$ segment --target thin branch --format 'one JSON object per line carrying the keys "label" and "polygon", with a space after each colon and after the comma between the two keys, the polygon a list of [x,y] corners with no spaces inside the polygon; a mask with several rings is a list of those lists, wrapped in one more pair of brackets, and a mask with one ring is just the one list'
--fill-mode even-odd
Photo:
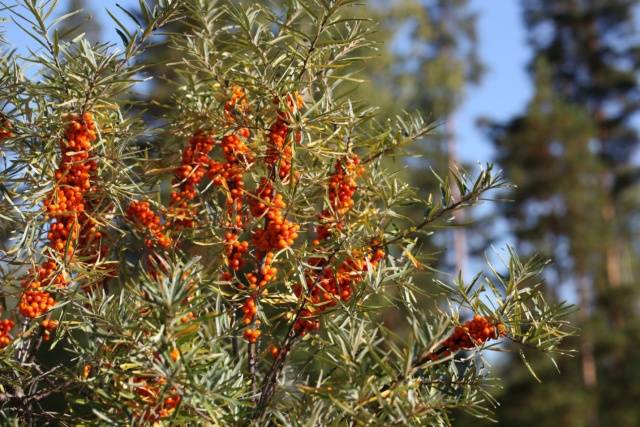
{"label": "thin branch", "polygon": [[327,22],[329,18],[332,14],[332,9],[325,11],[322,19],[320,23],[316,28],[316,32],[309,46],[309,48],[306,54],[301,68],[296,80],[300,81],[306,72],[309,62],[311,55],[315,52],[316,46],[320,36],[324,30]]}
{"label": "thin branch", "polygon": [[[295,326],[302,314],[306,306],[307,298],[303,298],[292,320],[289,325],[288,331],[280,346],[280,350],[263,381],[261,388],[260,397],[253,419],[258,420],[264,417],[269,403],[275,391],[277,380],[284,366],[286,359],[299,335],[295,332]],[[325,265],[330,264],[337,254],[342,246],[344,242],[341,242],[333,251],[328,258]],[[309,292],[320,283],[320,274],[314,280],[311,286],[307,287]]]}
{"label": "thin branch", "polygon": [[389,240],[383,242],[381,245],[391,245],[403,239],[436,221],[449,212],[454,211],[469,203],[472,203],[478,199],[482,193],[489,190],[489,188],[476,192],[471,192],[463,196],[459,200],[448,205],[443,206],[435,212],[427,217],[420,223],[405,230],[401,233]]}
{"label": "thin branch", "polygon": [[251,385],[252,394],[254,402],[258,400],[257,389],[256,369],[257,349],[257,342],[250,342],[248,345],[248,367]]}

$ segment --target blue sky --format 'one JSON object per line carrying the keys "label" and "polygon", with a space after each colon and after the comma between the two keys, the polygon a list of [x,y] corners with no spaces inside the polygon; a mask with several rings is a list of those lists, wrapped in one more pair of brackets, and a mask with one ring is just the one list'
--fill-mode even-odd
{"label": "blue sky", "polygon": [[491,145],[477,128],[476,121],[479,117],[485,117],[503,120],[510,118],[522,110],[531,95],[531,87],[525,68],[530,58],[530,50],[526,43],[526,35],[521,16],[520,1],[500,1],[499,7],[495,2],[483,0],[472,0],[472,8],[479,13],[478,29],[480,56],[487,70],[484,78],[478,86],[469,88],[464,102],[454,117],[461,160],[470,162],[491,160],[492,154]]}
{"label": "blue sky", "polygon": [[[468,89],[465,100],[454,117],[460,157],[465,162],[485,162],[492,159],[492,147],[476,125],[477,118],[484,117],[504,120],[521,111],[531,95],[531,88],[525,68],[530,56],[518,1],[500,1],[499,7],[493,2],[482,0],[472,0],[471,8],[479,13],[478,27],[479,45],[481,58],[487,70],[480,84]],[[94,0],[99,6],[93,8],[97,20],[102,23],[103,39],[120,41],[106,12],[107,7],[120,17],[124,15],[115,8],[116,3],[128,8],[137,8],[137,0]],[[7,23],[7,37],[12,44],[20,48],[33,47],[35,43],[22,34],[17,26]]]}

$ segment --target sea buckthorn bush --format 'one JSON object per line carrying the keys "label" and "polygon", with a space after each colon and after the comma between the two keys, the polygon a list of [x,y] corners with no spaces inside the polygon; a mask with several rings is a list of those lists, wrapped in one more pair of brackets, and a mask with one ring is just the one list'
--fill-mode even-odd
{"label": "sea buckthorn bush", "polygon": [[[38,52],[19,53],[5,45],[2,58],[0,142],[2,149],[0,217],[3,230],[0,325],[0,418],[16,425],[447,425],[455,408],[485,417],[493,404],[484,354],[508,341],[557,356],[561,340],[571,332],[564,320],[568,307],[547,303],[538,283],[543,262],[535,258],[522,262],[510,249],[504,266],[467,282],[435,273],[429,283],[416,282],[417,272],[438,268],[434,256],[415,245],[419,238],[434,238],[459,210],[469,208],[507,184],[488,164],[472,176],[452,172],[433,176],[439,191],[426,196],[401,180],[403,149],[421,139],[432,127],[417,114],[406,114],[393,121],[379,120],[371,102],[348,97],[358,65],[375,51],[369,40],[375,25],[360,18],[352,0],[308,0],[267,3],[205,0],[140,2],[140,10],[112,16],[122,42],[90,43],[81,36],[65,42],[59,35],[56,2],[23,0],[4,11],[42,46]],[[135,102],[137,83],[147,70],[145,51],[151,43],[175,51],[169,87],[174,96],[157,117]],[[400,313],[398,324],[385,322],[384,313]],[[409,212],[424,212],[417,222]]]}

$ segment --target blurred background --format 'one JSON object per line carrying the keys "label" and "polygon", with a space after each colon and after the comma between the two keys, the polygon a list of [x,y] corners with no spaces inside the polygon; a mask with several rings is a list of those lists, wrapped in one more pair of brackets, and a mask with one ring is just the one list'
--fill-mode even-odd
{"label": "blurred background", "polygon": [[[546,271],[548,299],[567,300],[578,307],[573,319],[582,332],[565,346],[578,350],[574,357],[557,359],[557,365],[526,352],[542,383],[538,383],[517,357],[505,354],[487,359],[505,380],[494,392],[500,404],[494,416],[500,426],[640,426],[640,260],[640,192],[640,157],[638,128],[640,124],[640,2],[629,0],[367,0],[353,12],[377,20],[379,49],[359,72],[366,82],[353,85],[353,97],[381,107],[381,115],[391,117],[403,110],[418,110],[437,125],[434,133],[407,152],[408,156],[395,164],[426,196],[435,183],[430,169],[446,174],[447,167],[460,168],[472,173],[484,162],[493,162],[517,188],[496,195],[496,199],[453,221],[466,227],[453,228],[444,240],[420,242],[434,255],[423,261],[433,270],[419,279],[427,289],[432,274],[447,279],[461,269],[467,278],[486,267],[486,260],[499,260],[505,245],[513,245],[523,257],[539,252],[553,261]],[[84,31],[90,40],[120,43],[106,8],[122,19],[127,18],[111,0],[65,0],[63,9],[85,9],[66,23],[69,39]],[[162,88],[162,76],[170,77],[168,49],[152,49],[145,60],[153,62],[155,79],[140,85],[140,100],[152,98],[159,106],[169,98]],[[4,25],[7,39],[20,50],[39,49],[10,22]],[[456,413],[454,426],[491,425]],[[123,7],[136,10],[136,0],[117,1]],[[397,314],[390,313],[386,321],[392,325]]]}

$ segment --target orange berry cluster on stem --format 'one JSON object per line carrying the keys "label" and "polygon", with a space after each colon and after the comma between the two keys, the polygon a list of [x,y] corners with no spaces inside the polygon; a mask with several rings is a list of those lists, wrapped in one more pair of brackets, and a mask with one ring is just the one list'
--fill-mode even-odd
{"label": "orange berry cluster on stem", "polygon": [[249,202],[251,214],[256,218],[262,218],[271,209],[283,209],[286,205],[281,195],[276,193],[270,180],[264,177],[262,177],[258,187]]}
{"label": "orange berry cluster on stem", "polygon": [[166,383],[165,378],[148,379],[137,377],[133,379],[134,386],[134,390],[144,403],[146,407],[141,414],[146,421],[153,422],[171,416],[180,402],[181,398],[173,387],[169,392],[171,395],[160,401],[160,396]]}
{"label": "orange berry cluster on stem", "polygon": [[267,252],[262,258],[260,267],[255,272],[251,272],[246,274],[250,289],[257,290],[255,289],[263,288],[276,277],[278,271],[277,268],[272,266],[274,256],[274,252]]}
{"label": "orange berry cluster on stem", "polygon": [[9,345],[11,341],[9,334],[12,329],[15,325],[14,321],[8,319],[0,320],[0,348],[3,348]]}
{"label": "orange berry cluster on stem", "polygon": [[[192,228],[196,226],[195,213],[189,203],[195,198],[198,185],[206,175],[212,180],[214,185],[224,187],[228,190],[227,199],[228,209],[239,213],[242,208],[241,196],[244,190],[243,174],[247,167],[253,160],[253,155],[244,142],[242,138],[247,139],[250,134],[247,128],[240,129],[222,138],[221,145],[226,162],[221,162],[211,159],[210,154],[216,143],[211,133],[198,130],[190,139],[182,154],[181,165],[176,171],[174,179],[174,186],[178,189],[172,192],[170,213],[176,218],[175,223],[186,228]],[[225,117],[229,123],[234,123],[237,114],[244,114],[248,109],[248,103],[244,90],[238,86],[232,86],[231,91],[231,98],[224,104]],[[240,226],[242,221],[238,215],[236,219],[236,225]]]}
{"label": "orange berry cluster on stem", "polygon": [[[291,247],[294,243],[298,236],[299,226],[286,218],[283,212],[287,207],[282,195],[277,194],[270,178],[263,177],[260,182],[250,201],[250,212],[256,219],[264,219],[264,225],[252,233],[252,242],[257,252],[257,266],[256,270],[245,275],[253,293],[245,302],[242,307],[244,324],[248,326],[252,323],[259,324],[255,320],[257,313],[257,301],[262,289],[276,278],[278,270],[273,266],[274,252]],[[292,149],[287,140],[289,131],[288,113],[279,112],[278,117],[269,130],[265,163],[270,171],[270,175],[275,175],[276,169],[281,180],[287,180],[291,169]],[[251,343],[255,343],[261,335],[259,328],[255,327],[245,330],[244,335],[245,339]],[[292,102],[288,105],[290,111],[294,111],[293,98],[288,96],[287,100]],[[295,102],[302,108],[302,100],[299,96]]]}
{"label": "orange berry cluster on stem", "polygon": [[[306,276],[307,293],[300,284],[293,289],[297,297],[306,299],[305,304],[294,326],[295,331],[302,335],[320,328],[318,315],[328,308],[336,305],[340,300],[345,302],[349,300],[353,294],[354,286],[363,281],[370,265],[374,269],[385,255],[379,240],[374,240],[366,251],[355,250],[335,268],[327,264],[327,259],[320,257],[310,258],[309,263],[312,267]],[[342,218],[354,205],[353,199],[358,187],[356,179],[364,173],[364,169],[357,155],[353,154],[348,157],[337,161],[328,185],[329,207],[319,214],[319,224],[316,228],[317,238],[313,243],[317,245],[330,237],[332,228],[340,228],[342,224]]]}
{"label": "orange berry cluster on stem", "polygon": [[282,198],[276,195],[273,202],[267,209],[264,215],[265,221],[264,227],[255,231],[253,235],[253,242],[256,248],[263,253],[275,250],[281,250],[290,247],[298,237],[299,225],[292,222],[284,217],[283,210],[287,207]]}
{"label": "orange berry cluster on stem", "polygon": [[[274,256],[273,252],[267,252],[262,259],[259,267],[256,271],[247,273],[246,277],[249,284],[249,288],[253,290],[253,294],[246,299],[242,307],[243,321],[244,325],[249,325],[254,322],[257,314],[257,307],[256,303],[260,292],[260,289],[266,287],[268,283],[275,279],[278,269],[272,266]],[[246,329],[244,336],[249,342],[256,342],[261,334],[257,328]],[[257,320],[255,323],[258,324]]]}
{"label": "orange berry cluster on stem", "polygon": [[[245,262],[245,256],[249,249],[249,242],[239,240],[237,233],[228,232],[225,236],[225,253],[230,271],[236,272],[241,269]],[[232,276],[230,272],[226,272],[223,276],[223,280],[231,280]]]}
{"label": "orange berry cluster on stem", "polygon": [[440,357],[445,357],[460,350],[471,349],[481,345],[491,339],[495,339],[506,334],[506,330],[502,323],[494,323],[490,318],[478,315],[475,315],[471,320],[467,321],[461,325],[455,327],[451,335],[442,343],[441,350],[432,355],[432,359],[437,359]]}
{"label": "orange berry cluster on stem", "polygon": [[55,305],[55,301],[52,295],[48,292],[36,289],[27,289],[22,295],[19,304],[19,311],[23,316],[31,318],[36,318],[52,309]]}
{"label": "orange berry cluster on stem", "polygon": [[343,215],[351,209],[354,203],[353,198],[357,188],[356,178],[360,176],[364,173],[364,166],[360,165],[360,161],[358,156],[354,154],[349,157],[345,160],[337,160],[334,174],[331,176],[329,184],[329,201],[334,212],[339,215]]}
{"label": "orange berry cluster on stem", "polygon": [[[44,202],[46,214],[51,221],[47,235],[48,246],[62,257],[70,259],[78,253],[96,258],[98,252],[103,255],[107,248],[101,244],[102,234],[97,228],[95,220],[86,213],[91,210],[91,202],[86,196],[96,189],[92,181],[97,167],[96,161],[91,159],[92,143],[97,139],[95,124],[91,113],[86,113],[82,116],[72,116],[65,132],[65,136],[61,144],[61,161],[54,175],[55,185],[49,196]],[[25,290],[19,302],[19,310],[23,316],[35,318],[49,310],[56,304],[49,292],[39,288],[50,285],[65,286],[69,282],[60,271],[56,261],[51,259],[46,261],[33,273],[36,277],[23,283]]]}
{"label": "orange berry cluster on stem", "polygon": [[[368,253],[364,255],[356,253],[346,259],[335,269],[330,266],[325,265],[326,261],[324,258],[312,258],[309,263],[318,268],[309,272],[306,277],[306,282],[308,287],[307,302],[294,326],[295,331],[302,335],[320,328],[320,324],[317,316],[329,308],[335,306],[340,300],[348,302],[353,294],[353,288],[365,279],[365,275],[370,266],[374,269],[385,256],[384,250],[375,241]],[[294,288],[297,298],[303,298],[303,287],[298,285]]]}
{"label": "orange berry cluster on stem", "polygon": [[[209,177],[214,185],[225,188],[227,197],[226,203],[229,216],[234,220],[229,223],[239,228],[243,227],[242,213],[245,183],[244,174],[254,161],[254,154],[246,144],[250,134],[249,128],[243,127],[237,128],[235,124],[233,131],[223,137],[220,143],[225,161],[209,160]],[[248,110],[248,103],[244,89],[235,85],[231,87],[231,96],[224,106],[226,120],[230,125],[235,123],[238,116],[243,116]]]}
{"label": "orange berry cluster on stem", "polygon": [[167,249],[171,246],[172,242],[171,238],[164,233],[166,227],[162,223],[161,218],[156,214],[152,210],[149,203],[145,201],[132,201],[127,209],[127,217],[131,220],[147,230],[150,237],[145,240],[145,244],[149,249],[153,249],[156,245],[163,249]]}
{"label": "orange berry cluster on stem", "polygon": [[43,337],[45,341],[49,341],[51,338],[52,333],[58,326],[58,322],[54,320],[51,320],[45,319],[40,324],[43,329]]}
{"label": "orange berry cluster on stem", "polygon": [[195,198],[197,187],[207,173],[210,161],[209,154],[215,145],[215,141],[212,136],[202,131],[198,131],[189,139],[187,147],[182,152],[181,164],[175,173],[173,185],[176,189],[171,193],[170,212],[175,218],[174,223],[186,228],[193,228],[196,224],[195,215],[189,203]]}
{"label": "orange berry cluster on stem", "polygon": [[[249,250],[249,242],[239,240],[240,235],[245,225],[245,219],[243,215],[245,188],[244,174],[254,161],[254,154],[245,143],[251,135],[247,127],[235,129],[221,139],[221,147],[225,161],[209,160],[209,175],[213,185],[223,188],[226,193],[226,205],[228,217],[224,225],[231,229],[225,236],[225,250],[226,262],[228,269],[222,275],[222,280],[231,281],[236,273],[242,268]],[[225,118],[231,126],[248,111],[248,103],[244,89],[234,85],[231,89],[231,96],[224,106]]]}
{"label": "orange berry cluster on stem", "polygon": [[[250,296],[252,297],[247,298],[244,303],[242,307],[243,317],[243,323],[246,325],[252,323],[257,313],[256,300],[254,296]],[[252,334],[244,334],[247,338]]]}
{"label": "orange berry cluster on stem", "polygon": [[83,251],[94,250],[100,246],[100,240],[103,236],[98,229],[95,221],[87,214],[92,208],[92,202],[87,196],[96,190],[94,180],[97,167],[97,162],[91,158],[92,143],[96,140],[96,132],[95,125],[91,113],[85,113],[82,118],[74,117],[67,128],[65,139],[61,144],[62,158],[58,169],[55,173],[56,186],[50,197],[44,202],[47,214],[54,222],[48,235],[50,246],[57,251],[62,253],[69,238],[78,245],[69,245],[67,255],[72,256],[77,247]]}
{"label": "orange berry cluster on stem", "polygon": [[320,215],[320,223],[316,230],[318,237],[313,243],[317,245],[323,240],[329,237],[332,228],[342,229],[341,217],[345,215],[354,205],[353,197],[357,189],[357,184],[356,179],[364,173],[364,168],[360,163],[359,157],[354,154],[343,160],[337,160],[334,171],[330,178],[328,188],[328,197],[330,207],[324,210]]}
{"label": "orange berry cluster on stem", "polygon": [[247,128],[239,130],[240,136],[232,133],[224,136],[221,141],[221,145],[225,160],[222,162],[214,160],[210,160],[209,165],[209,177],[214,185],[222,187],[226,190],[227,198],[226,203],[229,215],[233,218],[232,223],[237,227],[243,227],[243,221],[241,213],[243,207],[244,187],[245,189],[244,175],[247,169],[252,163],[254,158],[253,154],[244,141],[249,135]]}
{"label": "orange berry cluster on stem", "polygon": [[[288,111],[284,112],[280,111],[276,120],[272,125],[269,130],[265,163],[272,168],[277,168],[280,179],[286,181],[289,177],[292,165],[293,151],[292,145],[288,138],[290,131],[290,122],[291,114],[295,108],[299,109],[303,107],[303,99],[298,93],[287,96],[286,101]],[[301,139],[301,135],[298,131],[294,138],[298,144]],[[279,99],[274,99],[275,104],[279,104]]]}
{"label": "orange berry cluster on stem", "polygon": [[249,110],[249,106],[245,91],[243,88],[237,85],[233,85],[231,88],[231,97],[226,101],[224,106],[225,116],[228,122],[236,122],[236,115],[243,115]]}
{"label": "orange berry cluster on stem", "polygon": [[250,343],[256,343],[261,335],[261,331],[257,328],[246,329],[243,335],[245,339],[246,340]]}
{"label": "orange berry cluster on stem", "polygon": [[190,322],[194,320],[195,320],[195,316],[193,312],[190,311],[188,312],[180,318],[180,322],[183,324]]}
{"label": "orange berry cluster on stem", "polygon": [[269,131],[268,143],[266,155],[266,163],[271,166],[277,166],[279,176],[282,181],[286,180],[289,176],[292,164],[293,150],[291,144],[287,143],[287,138],[289,130],[289,125],[286,119],[279,117],[271,127]]}
{"label": "orange berry cluster on stem", "polygon": [[[264,218],[264,226],[253,233],[253,243],[258,252],[258,269],[246,275],[250,288],[255,290],[254,295],[248,298],[243,307],[243,322],[248,325],[253,322],[257,313],[256,300],[260,290],[275,278],[278,270],[272,266],[275,251],[291,247],[298,236],[299,225],[292,222],[285,218],[283,212],[287,206],[280,194],[275,194],[272,183],[264,177],[251,202],[251,213],[258,218]],[[260,331],[256,327],[245,331],[244,336],[250,342],[256,342],[260,335]]]}
{"label": "orange berry cluster on stem", "polygon": [[11,124],[8,120],[4,120],[0,125],[0,142],[4,139],[13,137],[14,135],[11,129]]}
{"label": "orange berry cluster on stem", "polygon": [[[287,207],[281,195],[275,193],[272,183],[268,179],[263,178],[250,203],[251,212],[255,217],[264,219],[264,226],[253,232],[252,241],[258,252],[258,269],[246,275],[250,288],[254,290],[254,294],[248,298],[243,307],[243,322],[248,325],[253,322],[257,312],[256,301],[261,289],[276,278],[277,269],[272,266],[275,251],[285,249],[293,245],[298,236],[299,226],[285,218],[283,211]],[[260,335],[260,331],[256,327],[245,331],[244,336],[250,342],[256,342]]]}

